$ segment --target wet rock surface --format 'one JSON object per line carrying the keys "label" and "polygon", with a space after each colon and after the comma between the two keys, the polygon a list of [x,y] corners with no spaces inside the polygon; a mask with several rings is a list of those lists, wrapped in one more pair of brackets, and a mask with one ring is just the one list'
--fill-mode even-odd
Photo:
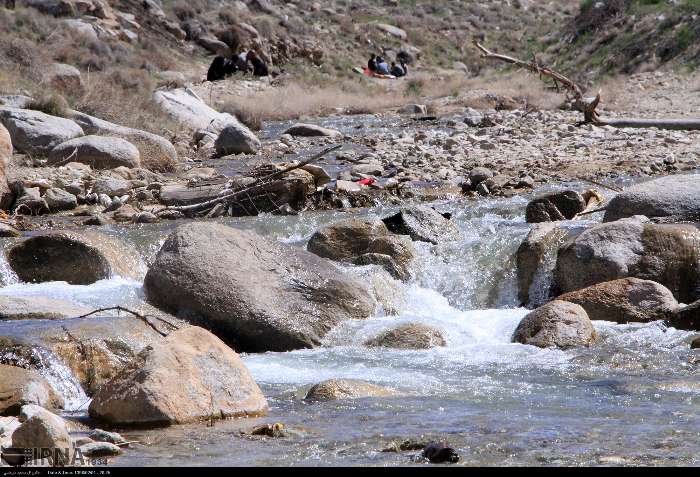
{"label": "wet rock surface", "polygon": [[312,401],[329,401],[343,399],[353,399],[377,397],[378,398],[395,396],[397,394],[393,390],[370,383],[358,380],[346,379],[331,379],[317,384],[311,387],[306,395],[305,400]]}
{"label": "wet rock surface", "polygon": [[559,300],[555,300],[536,309],[524,317],[513,334],[513,341],[545,348],[550,347],[568,348],[575,346],[590,345],[596,341],[596,333],[586,312],[581,306]]}

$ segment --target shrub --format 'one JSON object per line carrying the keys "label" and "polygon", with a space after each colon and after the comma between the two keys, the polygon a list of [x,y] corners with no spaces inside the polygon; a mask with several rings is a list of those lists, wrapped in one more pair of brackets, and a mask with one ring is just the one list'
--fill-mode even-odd
{"label": "shrub", "polygon": [[52,116],[58,116],[62,117],[66,115],[69,108],[68,103],[64,97],[58,94],[52,93],[46,93],[33,99],[28,106],[28,109],[37,110]]}

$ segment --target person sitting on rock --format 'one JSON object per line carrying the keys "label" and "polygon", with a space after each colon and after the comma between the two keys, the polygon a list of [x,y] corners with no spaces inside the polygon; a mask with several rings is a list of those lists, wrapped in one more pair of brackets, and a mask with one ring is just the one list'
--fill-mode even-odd
{"label": "person sitting on rock", "polygon": [[389,66],[383,58],[379,57],[377,57],[377,73],[385,75],[389,75],[390,74],[389,70]]}
{"label": "person sitting on rock", "polygon": [[258,56],[256,52],[252,50],[250,50],[247,55],[247,60],[252,64],[253,68],[253,74],[258,77],[269,76],[269,74],[267,66],[262,59]]}
{"label": "person sitting on rock", "polygon": [[398,78],[399,77],[405,76],[405,72],[402,67],[398,65],[394,62],[392,62],[391,65],[390,74]]}
{"label": "person sitting on rock", "polygon": [[367,67],[370,72],[376,72],[377,70],[377,64],[376,55],[372,54],[368,62],[368,63]]}

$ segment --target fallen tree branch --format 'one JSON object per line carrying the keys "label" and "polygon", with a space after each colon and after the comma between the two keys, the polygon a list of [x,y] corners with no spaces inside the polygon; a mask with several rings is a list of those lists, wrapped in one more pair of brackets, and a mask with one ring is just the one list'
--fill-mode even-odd
{"label": "fallen tree branch", "polygon": [[582,88],[564,75],[537,63],[535,58],[530,62],[525,61],[505,55],[492,52],[479,43],[475,38],[473,42],[475,46],[481,53],[481,58],[497,60],[519,66],[539,75],[551,78],[557,87],[560,82],[572,95],[573,103],[575,108],[584,114],[584,121],[578,124],[592,124],[598,126],[609,126],[617,128],[654,128],[674,130],[700,130],[700,119],[649,119],[629,118],[607,119],[601,118],[596,110],[601,100],[601,94],[600,90],[594,98],[584,98]]}
{"label": "fallen tree branch", "polygon": [[163,212],[172,210],[190,214],[206,210],[220,203],[236,202],[241,197],[249,193],[255,189],[268,184],[277,178],[287,173],[305,166],[322,158],[327,154],[340,148],[344,145],[341,144],[328,148],[299,163],[274,172],[257,179],[251,183],[244,187],[219,197],[194,204],[183,206],[169,206],[155,212],[156,215]]}
{"label": "fallen tree branch", "polygon": [[[95,314],[107,311],[121,311],[129,313],[136,317],[145,323],[153,329],[163,337],[167,336],[167,334],[161,331],[152,323],[148,319],[148,315],[143,315],[141,314],[121,306],[114,306],[112,307],[108,307],[97,309],[83,315],[76,317],[77,319],[84,318],[88,317]],[[154,316],[152,317],[166,324],[176,330],[180,328],[164,319]]]}

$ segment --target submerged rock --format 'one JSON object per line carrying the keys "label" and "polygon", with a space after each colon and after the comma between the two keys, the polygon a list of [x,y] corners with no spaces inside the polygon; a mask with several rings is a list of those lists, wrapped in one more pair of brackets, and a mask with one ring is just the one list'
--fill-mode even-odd
{"label": "submerged rock", "polygon": [[700,220],[700,175],[693,174],[663,177],[629,187],[612,199],[607,206],[603,222],[610,222],[637,215],[643,215],[647,217],[672,217],[676,220]]}
{"label": "submerged rock", "polygon": [[456,240],[459,236],[459,230],[455,224],[440,213],[430,207],[422,206],[416,206],[402,209],[396,214],[382,220],[391,232],[403,235],[409,235],[413,240],[429,242],[429,243],[436,244],[440,242]]}
{"label": "submerged rock", "polygon": [[189,326],[173,332],[164,340],[153,344],[145,349],[119,372],[114,378],[102,386],[90,404],[89,413],[92,418],[115,425],[164,425],[230,417],[264,415],[268,409],[266,399],[238,355],[220,340],[202,328]]}
{"label": "submerged rock", "polygon": [[625,278],[593,285],[586,288],[561,295],[557,299],[577,304],[584,308],[591,320],[602,320],[620,323],[639,322],[646,322],[667,319],[678,307],[678,303],[671,292],[664,286],[652,281],[635,278]]}
{"label": "submerged rock", "polygon": [[306,395],[305,400],[314,401],[327,401],[343,399],[353,399],[373,397],[390,397],[398,395],[394,390],[359,380],[349,379],[330,379],[312,386]]}
{"label": "submerged rock", "polygon": [[441,346],[446,346],[446,342],[440,330],[418,323],[408,323],[398,327],[388,330],[373,338],[365,342],[365,346],[376,347],[381,347],[401,349],[428,349]]}
{"label": "submerged rock", "polygon": [[84,315],[92,310],[63,300],[39,296],[0,296],[0,320],[52,319],[68,318]]}
{"label": "submerged rock", "polygon": [[544,348],[549,347],[569,348],[574,346],[591,345],[596,339],[596,333],[586,311],[579,305],[559,300],[554,300],[534,310],[524,317],[515,330],[512,341]]}
{"label": "submerged rock", "polygon": [[104,457],[115,456],[121,454],[122,450],[116,445],[112,443],[106,442],[90,442],[79,447],[83,455],[89,457]]}
{"label": "submerged rock", "polygon": [[679,301],[689,303],[700,297],[700,233],[695,226],[687,224],[652,224],[644,217],[633,217],[593,226],[562,246],[559,251],[554,275],[556,284],[561,292],[574,291],[588,286],[621,278],[632,277],[654,281],[667,287]]}
{"label": "submerged rock", "polygon": [[362,319],[372,315],[376,305],[367,288],[358,281],[344,275],[329,262],[306,251],[269,240],[254,233],[212,223],[194,223],[182,226],[170,235],[159,252],[144,281],[144,288],[149,302],[182,318],[210,327],[224,339],[234,344],[237,350],[254,352],[271,351],[286,351],[317,346],[324,335],[334,326],[348,319]]}
{"label": "submerged rock", "polygon": [[0,415],[19,415],[21,409],[24,405],[33,404],[49,409],[61,409],[64,405],[64,401],[41,375],[35,371],[14,366],[0,364]]}
{"label": "submerged rock", "polygon": [[457,452],[454,448],[450,447],[444,442],[431,442],[426,445],[421,455],[422,457],[432,463],[454,463],[458,462],[460,458]]}
{"label": "submerged rock", "polygon": [[29,282],[65,281],[72,284],[88,284],[117,275],[124,277],[137,277],[140,266],[134,251],[130,250],[117,239],[94,231],[81,231],[71,230],[44,233],[33,236],[12,247],[7,253],[9,265],[22,281]]}

